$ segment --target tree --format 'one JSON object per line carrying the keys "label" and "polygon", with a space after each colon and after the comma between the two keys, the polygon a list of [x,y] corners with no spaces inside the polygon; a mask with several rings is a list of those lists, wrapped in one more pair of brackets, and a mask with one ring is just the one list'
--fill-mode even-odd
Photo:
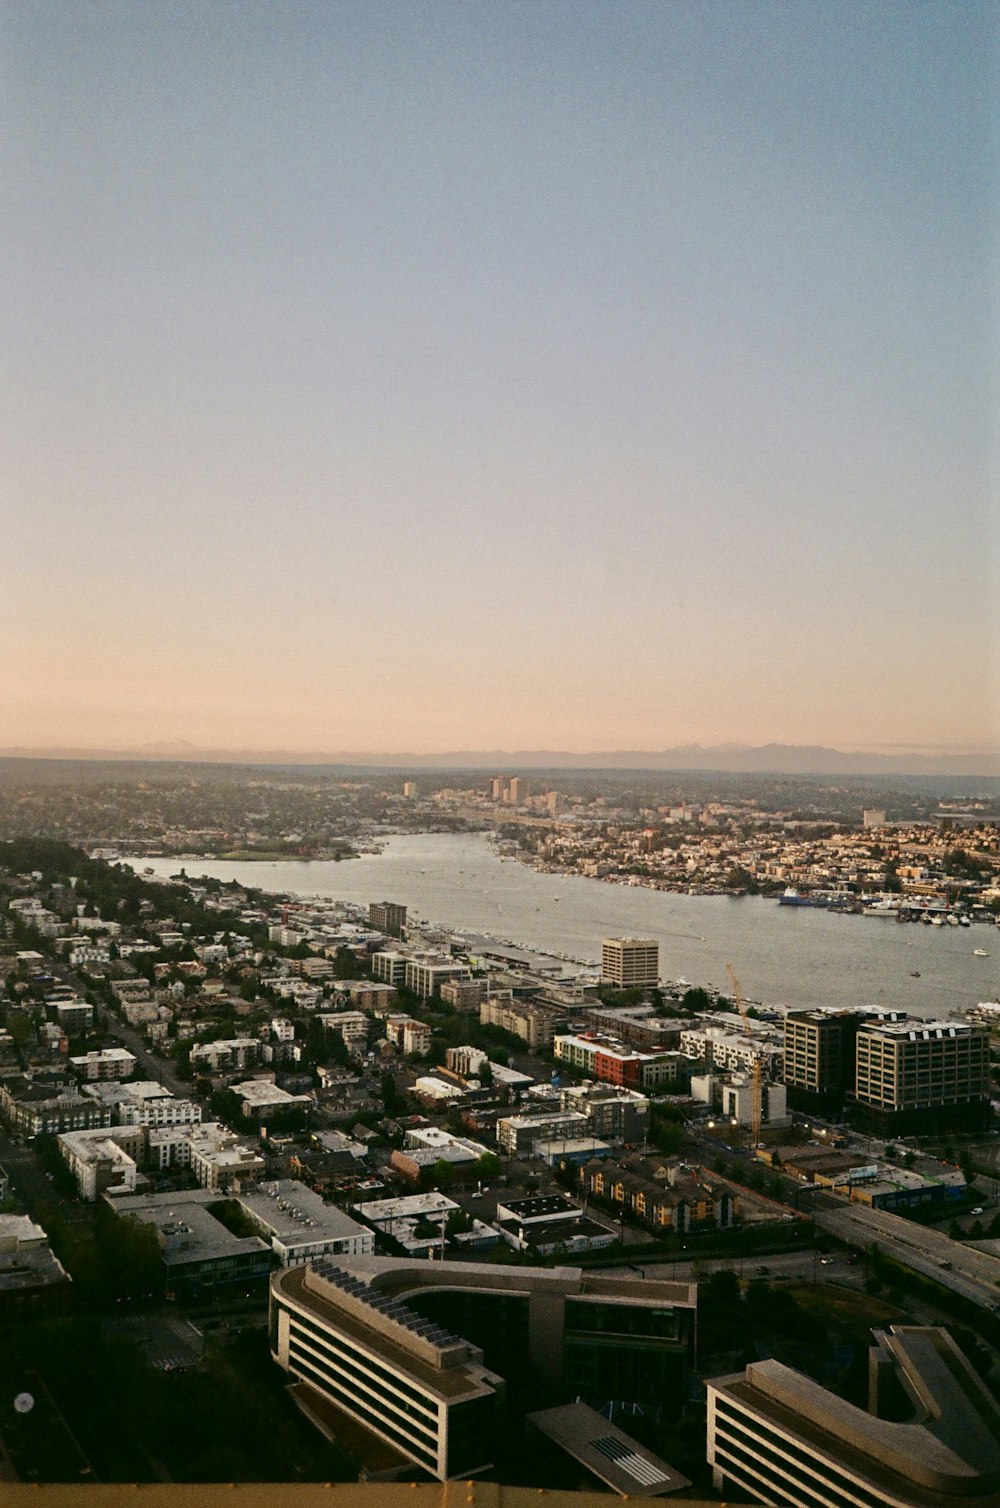
{"label": "tree", "polygon": [[454,1181],[454,1170],[452,1164],[443,1158],[439,1158],[433,1165],[431,1171],[434,1185],[440,1189],[444,1189],[450,1187]]}
{"label": "tree", "polygon": [[502,1165],[500,1157],[496,1154],[491,1152],[486,1152],[479,1157],[475,1164],[475,1171],[480,1181],[497,1177],[500,1172]]}

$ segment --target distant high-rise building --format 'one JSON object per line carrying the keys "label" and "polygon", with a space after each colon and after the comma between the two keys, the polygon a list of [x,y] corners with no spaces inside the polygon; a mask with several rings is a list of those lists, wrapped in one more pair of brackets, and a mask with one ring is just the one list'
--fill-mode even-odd
{"label": "distant high-rise building", "polygon": [[508,797],[511,804],[518,805],[527,799],[530,793],[529,782],[521,777],[512,777],[509,783],[508,792]]}
{"label": "distant high-rise building", "polygon": [[872,829],[886,825],[886,811],[883,809],[873,809],[869,808],[863,810],[863,827],[866,829]]}
{"label": "distant high-rise building", "polygon": [[407,906],[401,904],[385,901],[369,904],[369,925],[389,936],[401,937],[405,930],[407,919]]}
{"label": "distant high-rise building", "polygon": [[416,782],[410,781],[406,781],[403,785],[403,795],[405,799],[413,800],[418,798],[419,792]]}
{"label": "distant high-rise building", "polygon": [[612,984],[619,988],[630,988],[649,985],[655,986],[659,977],[658,943],[654,940],[634,938],[607,938],[602,941],[601,982]]}
{"label": "distant high-rise building", "polygon": [[507,788],[507,781],[505,776],[497,776],[492,779],[491,784],[491,797],[493,800],[500,801],[504,800]]}

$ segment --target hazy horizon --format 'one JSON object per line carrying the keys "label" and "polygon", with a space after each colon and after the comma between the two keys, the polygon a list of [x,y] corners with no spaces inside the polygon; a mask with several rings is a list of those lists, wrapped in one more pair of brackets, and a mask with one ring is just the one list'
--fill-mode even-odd
{"label": "hazy horizon", "polygon": [[519,0],[488,7],[396,0],[355,7],[287,0],[184,6],[42,0],[2,12],[9,383],[0,746],[135,749],[179,742],[206,749],[655,751],[695,744],[994,752],[1000,747],[1000,633],[995,454],[997,182],[992,130],[999,24],[995,5],[931,0],[861,4]]}

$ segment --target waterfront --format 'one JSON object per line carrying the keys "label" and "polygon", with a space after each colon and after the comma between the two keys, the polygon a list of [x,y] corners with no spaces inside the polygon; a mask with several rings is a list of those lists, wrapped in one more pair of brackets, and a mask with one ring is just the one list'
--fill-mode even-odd
{"label": "waterfront", "polygon": [[[316,896],[360,903],[384,899],[402,902],[421,920],[502,938],[530,949],[596,960],[605,935],[648,935],[659,940],[661,975],[729,990],[725,965],[732,963],[748,998],[765,1003],[794,1006],[874,1004],[902,1009],[930,1019],[997,996],[1000,933],[993,927],[955,928],[908,925],[809,908],[781,907],[771,898],[673,894],[575,876],[537,872],[514,860],[501,860],[483,834],[418,834],[387,838],[383,852],[341,862],[245,862],[174,858],[136,860],[136,867],[166,877],[184,868],[192,880],[202,874],[271,892]],[[974,957],[973,948],[984,947],[991,957]]]}

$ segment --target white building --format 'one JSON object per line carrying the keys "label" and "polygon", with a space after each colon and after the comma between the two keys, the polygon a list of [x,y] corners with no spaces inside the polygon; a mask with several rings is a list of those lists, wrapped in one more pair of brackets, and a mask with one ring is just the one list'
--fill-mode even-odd
{"label": "white building", "polygon": [[336,1207],[327,1203],[304,1184],[293,1179],[262,1182],[255,1189],[241,1193],[239,1201],[242,1208],[250,1217],[262,1238],[269,1242],[283,1266],[292,1266],[318,1257],[341,1255],[357,1256],[374,1253],[374,1233],[370,1228],[360,1225]]}
{"label": "white building", "polygon": [[190,1055],[191,1066],[194,1071],[208,1074],[242,1069],[253,1066],[261,1060],[261,1042],[248,1036],[232,1039],[218,1040],[193,1046]]}
{"label": "white building", "polygon": [[[260,1181],[265,1169],[264,1161],[255,1148],[240,1141],[236,1134],[220,1124],[213,1123],[184,1129],[187,1133],[190,1152],[190,1167],[203,1188],[223,1190],[247,1188]],[[178,1135],[182,1128],[175,1128],[173,1135]]]}
{"label": "white building", "polygon": [[92,1051],[87,1054],[69,1059],[70,1067],[87,1081],[123,1080],[129,1078],[135,1070],[137,1060],[133,1054],[122,1048],[111,1048]]}
{"label": "white building", "polygon": [[103,1193],[132,1194],[142,1180],[138,1165],[143,1161],[145,1138],[142,1128],[111,1128],[62,1133],[57,1139],[58,1148],[76,1182],[81,1198],[93,1202]]}
{"label": "white building", "polygon": [[407,961],[405,971],[405,986],[422,998],[428,998],[438,994],[443,983],[471,979],[472,973],[470,966],[444,959],[426,958],[412,958]]}
{"label": "white building", "polygon": [[253,1079],[230,1085],[231,1091],[240,1098],[242,1116],[258,1118],[270,1113],[281,1113],[296,1109],[307,1111],[313,1107],[313,1100],[309,1094],[294,1095],[265,1079]]}

